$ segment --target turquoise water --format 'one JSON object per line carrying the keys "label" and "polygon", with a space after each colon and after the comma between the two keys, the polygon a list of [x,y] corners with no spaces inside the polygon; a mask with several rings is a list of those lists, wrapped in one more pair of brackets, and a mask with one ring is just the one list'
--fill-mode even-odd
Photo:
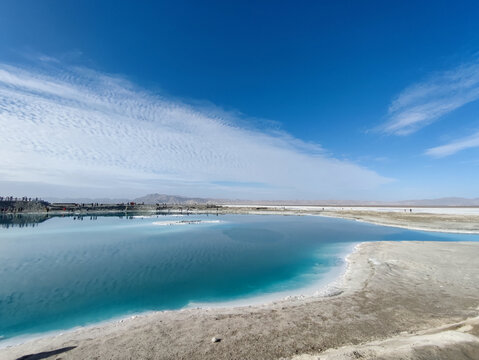
{"label": "turquoise water", "polygon": [[[16,336],[70,328],[150,310],[178,309],[200,303],[212,303],[255,298],[286,292],[300,293],[305,288],[318,288],[339,273],[344,264],[344,257],[357,242],[385,240],[431,240],[454,241],[479,240],[479,236],[421,232],[366,224],[346,220],[303,216],[257,216],[231,215],[223,216],[156,217],[152,218],[104,217],[79,219],[72,217],[44,219],[33,227],[17,221],[21,226],[11,226],[11,220],[0,219],[0,257],[0,335],[4,340]],[[179,226],[154,226],[154,221],[185,220],[218,220],[222,222]]]}

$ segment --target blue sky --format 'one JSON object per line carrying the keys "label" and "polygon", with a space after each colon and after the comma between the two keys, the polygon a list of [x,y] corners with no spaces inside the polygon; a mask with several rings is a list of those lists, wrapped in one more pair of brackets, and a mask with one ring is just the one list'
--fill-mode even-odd
{"label": "blue sky", "polygon": [[136,196],[155,191],[195,196],[271,199],[350,199],[393,200],[450,196],[479,197],[479,148],[479,5],[472,1],[425,1],[410,3],[402,1],[218,2],[48,1],[15,1],[0,2],[0,151],[0,191],[5,194],[43,196]]}

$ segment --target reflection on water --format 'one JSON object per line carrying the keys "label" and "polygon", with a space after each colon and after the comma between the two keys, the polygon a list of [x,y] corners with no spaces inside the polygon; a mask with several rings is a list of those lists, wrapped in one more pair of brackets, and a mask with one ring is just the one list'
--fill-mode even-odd
{"label": "reflection on water", "polygon": [[[163,212],[153,213],[155,214],[150,213],[134,212],[129,212],[127,213],[113,213],[98,215],[76,215],[68,214],[62,215],[43,213],[45,214],[0,214],[0,227],[3,228],[20,227],[18,228],[27,227],[34,227],[48,220],[55,218],[67,218],[80,221],[89,220],[94,221],[99,219],[97,218],[111,217],[121,219],[132,220],[141,217],[149,217],[154,216],[158,217],[163,216],[169,216]],[[184,214],[187,216],[192,216],[189,214]]]}
{"label": "reflection on water", "polygon": [[42,214],[37,215],[31,214],[26,215],[22,214],[0,214],[0,225],[2,228],[19,227],[27,227],[29,226],[34,227],[50,218],[47,214],[42,215]]}

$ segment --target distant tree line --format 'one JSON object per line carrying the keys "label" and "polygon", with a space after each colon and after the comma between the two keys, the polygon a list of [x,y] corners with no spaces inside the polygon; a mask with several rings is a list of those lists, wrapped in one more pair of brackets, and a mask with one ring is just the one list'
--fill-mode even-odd
{"label": "distant tree line", "polygon": [[7,197],[0,196],[0,201],[19,201],[30,202],[35,201],[33,202],[44,201],[36,197],[37,198],[25,197],[21,197],[5,196]]}

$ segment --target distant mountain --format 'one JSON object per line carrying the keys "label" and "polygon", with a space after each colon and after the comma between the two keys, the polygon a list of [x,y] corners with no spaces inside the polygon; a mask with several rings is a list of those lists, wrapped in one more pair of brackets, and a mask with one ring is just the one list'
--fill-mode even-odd
{"label": "distant mountain", "polygon": [[312,206],[316,205],[337,206],[421,206],[425,207],[430,206],[434,207],[439,206],[479,206],[479,198],[472,199],[456,197],[443,197],[445,198],[396,201],[372,201],[350,200],[321,200],[303,201],[299,200],[293,201],[256,201],[255,204],[272,205],[307,205]]}
{"label": "distant mountain", "polygon": [[425,207],[429,206],[433,207],[444,206],[479,206],[479,198],[472,199],[462,198],[451,198],[428,199],[418,200],[392,201],[372,201],[350,200],[288,200],[284,201],[278,200],[258,200],[254,201],[246,200],[237,200],[239,201],[228,200],[217,202],[219,204],[258,205],[284,206],[288,205],[293,206],[400,206],[420,206]]}
{"label": "distant mountain", "polygon": [[349,200],[325,200],[303,201],[270,201],[260,202],[256,201],[257,204],[272,205],[308,205],[312,206],[316,205],[337,206],[408,206],[421,206],[425,207],[430,206],[434,207],[437,206],[479,206],[479,198],[472,199],[456,197],[444,197],[446,198],[430,199],[395,201],[371,201]]}
{"label": "distant mountain", "polygon": [[475,198],[471,199],[458,197],[445,197],[443,198],[433,199],[415,200],[401,201],[397,203],[412,206],[479,206],[479,198]]}
{"label": "distant mountain", "polygon": [[132,201],[137,203],[154,204],[179,204],[183,205],[204,204],[221,204],[225,205],[229,204],[246,205],[275,205],[280,206],[284,205],[299,206],[364,206],[479,206],[479,198],[475,198],[471,199],[458,197],[447,197],[435,199],[406,200],[404,201],[371,201],[349,200],[256,200],[222,199],[194,197],[190,197],[155,193],[132,199],[89,198],[46,198],[45,200],[52,202],[83,203],[96,203],[109,204],[124,203]]}
{"label": "distant mountain", "polygon": [[154,204],[191,204],[197,204],[220,203],[222,201],[217,199],[199,198],[193,198],[181,196],[174,195],[160,194],[157,193],[153,194],[149,194],[145,196],[134,199],[133,201],[137,203]]}

